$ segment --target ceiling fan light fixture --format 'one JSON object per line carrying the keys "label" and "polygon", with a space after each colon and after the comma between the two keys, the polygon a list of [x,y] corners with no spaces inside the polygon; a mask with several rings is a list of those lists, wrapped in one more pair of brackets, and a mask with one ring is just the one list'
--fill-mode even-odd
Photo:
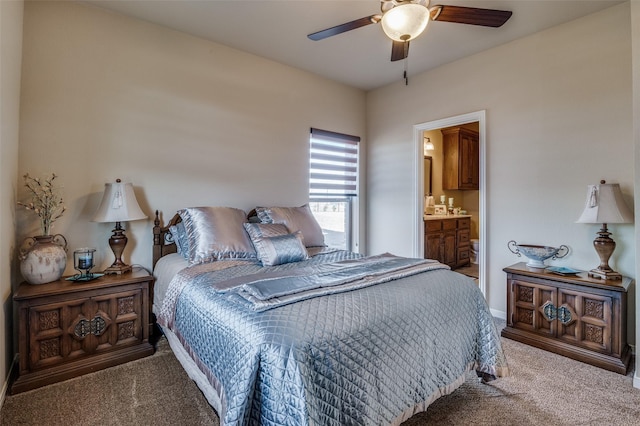
{"label": "ceiling fan light fixture", "polygon": [[388,11],[382,16],[381,25],[386,35],[394,41],[400,41],[404,42],[412,40],[419,36],[425,30],[429,20],[429,10],[424,6],[420,4],[409,3],[407,4],[401,4]]}

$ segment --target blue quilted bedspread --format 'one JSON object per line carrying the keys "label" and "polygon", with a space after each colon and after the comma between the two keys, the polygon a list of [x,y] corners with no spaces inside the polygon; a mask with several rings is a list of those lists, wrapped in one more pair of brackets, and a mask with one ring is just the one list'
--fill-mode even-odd
{"label": "blue quilted bedspread", "polygon": [[219,262],[186,268],[172,280],[158,322],[171,329],[220,396],[221,406],[216,408],[224,425],[377,425],[398,424],[426,408],[433,400],[452,391],[463,382],[465,373],[474,368],[480,373],[496,377],[507,374],[507,365],[500,344],[500,339],[483,296],[472,279],[443,268],[437,268],[341,292],[322,294],[258,312],[235,300],[233,291],[216,290],[216,284],[265,271],[270,273],[359,258],[357,254],[340,251],[317,255],[306,261],[272,267],[241,261]]}

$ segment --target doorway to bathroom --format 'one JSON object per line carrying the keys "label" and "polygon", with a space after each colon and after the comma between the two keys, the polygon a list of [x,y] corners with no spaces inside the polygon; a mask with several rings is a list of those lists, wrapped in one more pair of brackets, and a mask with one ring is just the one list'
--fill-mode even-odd
{"label": "doorway to bathroom", "polygon": [[[414,125],[415,154],[415,213],[414,253],[418,257],[423,257],[425,252],[425,218],[434,220],[437,216],[424,216],[427,199],[426,195],[432,194],[434,204],[441,204],[441,196],[448,202],[452,199],[455,207],[470,216],[472,223],[470,248],[474,251],[470,254],[477,262],[455,269],[457,271],[476,278],[480,289],[484,294],[486,286],[485,273],[487,240],[486,236],[485,179],[485,110]],[[455,190],[445,189],[448,185],[443,185],[443,162],[442,135],[441,128],[461,127],[477,132],[479,145],[478,154],[478,190]],[[427,151],[427,143],[431,149]]]}

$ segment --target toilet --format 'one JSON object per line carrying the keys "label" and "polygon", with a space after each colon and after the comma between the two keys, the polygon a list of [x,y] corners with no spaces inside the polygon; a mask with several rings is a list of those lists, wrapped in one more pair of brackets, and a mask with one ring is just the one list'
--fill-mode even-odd
{"label": "toilet", "polygon": [[471,239],[471,262],[475,264],[478,264],[479,259],[480,243],[479,239]]}

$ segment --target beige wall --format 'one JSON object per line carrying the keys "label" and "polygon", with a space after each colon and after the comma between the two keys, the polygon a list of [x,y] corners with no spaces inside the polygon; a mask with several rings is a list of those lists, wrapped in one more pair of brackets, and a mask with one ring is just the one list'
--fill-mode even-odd
{"label": "beige wall", "polygon": [[15,213],[19,128],[20,82],[23,5],[23,1],[0,1],[0,165],[0,300],[3,304],[0,316],[0,402],[1,407],[7,390],[7,374],[13,358],[13,348],[11,341],[13,323],[12,319],[13,315],[11,276],[13,261],[16,255],[15,244]]}
{"label": "beige wall", "polygon": [[[487,296],[490,306],[496,314],[504,315],[506,308],[506,279],[502,268],[521,260],[508,251],[507,242],[512,239],[522,243],[571,246],[571,255],[553,263],[583,269],[593,268],[600,262],[592,245],[599,226],[575,223],[584,206],[587,184],[597,183],[600,179],[619,184],[630,205],[634,191],[632,125],[630,4],[625,3],[412,77],[407,88],[402,81],[368,93],[367,105],[368,139],[368,246],[371,253],[388,251],[401,255],[412,255],[412,190],[414,145],[413,125],[486,109]],[[611,262],[613,268],[628,276],[636,275],[634,225],[610,225],[617,247]],[[630,323],[630,339],[635,341],[633,319]]]}
{"label": "beige wall", "polygon": [[[159,208],[166,222],[179,208],[198,205],[234,206],[248,210],[258,205],[301,205],[308,199],[308,140],[310,126],[365,137],[365,93],[277,63],[159,26],[88,6],[65,2],[28,2],[25,6],[22,99],[19,171],[33,174],[58,173],[68,211],[55,225],[54,231],[67,236],[70,254],[75,247],[96,246],[104,267],[114,260],[107,243],[113,224],[90,223],[106,183],[118,178],[133,182],[138,199],[149,220],[127,223],[129,241],[123,260],[151,267],[152,213]],[[19,214],[18,239],[38,232],[33,215]],[[70,257],[66,273],[73,273]]]}

